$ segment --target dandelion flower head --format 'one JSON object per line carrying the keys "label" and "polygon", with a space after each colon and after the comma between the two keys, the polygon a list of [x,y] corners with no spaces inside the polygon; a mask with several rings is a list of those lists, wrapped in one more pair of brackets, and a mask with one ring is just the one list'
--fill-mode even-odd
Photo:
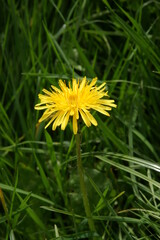
{"label": "dandelion flower head", "polygon": [[40,103],[36,104],[35,107],[36,110],[45,110],[42,116],[39,120],[39,122],[46,120],[50,120],[45,127],[46,129],[52,123],[52,130],[56,130],[57,126],[61,126],[61,130],[65,130],[66,127],[71,116],[73,125],[73,130],[74,134],[77,134],[78,128],[78,120],[81,118],[88,128],[92,125],[97,126],[97,121],[89,111],[93,110],[97,111],[107,116],[110,116],[109,112],[112,108],[117,106],[113,100],[108,99],[108,92],[106,92],[106,83],[102,83],[100,86],[96,86],[97,78],[93,78],[91,82],[87,81],[86,76],[81,80],[76,81],[76,79],[72,79],[72,85],[69,81],[68,87],[65,82],[59,79],[59,83],[60,89],[52,85],[51,86],[51,90],[49,91],[45,89],[42,90],[44,94],[39,94]]}

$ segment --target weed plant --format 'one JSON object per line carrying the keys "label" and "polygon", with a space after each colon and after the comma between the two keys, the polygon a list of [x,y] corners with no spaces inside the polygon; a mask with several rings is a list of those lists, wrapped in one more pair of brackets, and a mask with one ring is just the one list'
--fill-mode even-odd
{"label": "weed plant", "polygon": [[96,239],[119,240],[142,239],[147,240],[160,238],[159,222],[160,218],[160,157],[160,136],[159,131],[160,113],[159,108],[160,82],[160,5],[159,1],[151,0],[134,1],[130,0],[76,1],[47,0],[23,1],[8,0],[1,2],[0,13],[0,178],[0,240],[8,239],[13,240],[61,239],[65,240],[82,239],[91,239],[80,192],[76,163],[76,144],[70,123],[64,132],[58,128],[53,132],[50,126],[46,131],[43,124],[37,124],[41,112],[35,111],[34,107],[38,100],[38,94],[44,88],[49,88],[51,84],[58,86],[58,79],[69,81],[73,77],[78,79],[87,76],[88,80],[97,76],[99,85],[106,80],[110,97],[115,100],[118,107],[113,110],[110,119],[97,113],[93,114],[98,122],[98,127],[82,127],[82,159],[85,172],[85,179],[93,218],[96,229],[95,235]]}

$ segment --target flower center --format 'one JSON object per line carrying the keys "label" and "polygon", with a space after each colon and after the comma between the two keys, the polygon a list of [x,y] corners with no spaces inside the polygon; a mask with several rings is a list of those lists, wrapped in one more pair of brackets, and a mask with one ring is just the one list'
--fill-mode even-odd
{"label": "flower center", "polygon": [[68,95],[68,101],[69,105],[73,106],[71,107],[76,107],[77,105],[77,94],[73,93],[70,93],[69,97]]}

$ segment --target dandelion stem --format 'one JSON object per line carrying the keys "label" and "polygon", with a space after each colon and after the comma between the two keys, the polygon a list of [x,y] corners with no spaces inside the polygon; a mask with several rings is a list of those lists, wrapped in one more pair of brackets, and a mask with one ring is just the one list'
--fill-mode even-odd
{"label": "dandelion stem", "polygon": [[79,175],[80,183],[81,195],[82,193],[84,207],[86,215],[88,219],[89,229],[90,227],[91,232],[95,232],[96,230],[95,231],[95,226],[93,221],[91,212],[88,198],[87,194],[87,190],[85,184],[84,178],[84,174],[81,158],[81,153],[80,149],[81,141],[81,134],[78,130],[78,132],[76,136],[76,142],[77,158],[77,166]]}

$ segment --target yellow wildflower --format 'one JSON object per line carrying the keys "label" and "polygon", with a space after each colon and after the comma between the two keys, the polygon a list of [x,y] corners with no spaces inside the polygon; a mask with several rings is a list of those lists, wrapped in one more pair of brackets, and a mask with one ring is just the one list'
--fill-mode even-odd
{"label": "yellow wildflower", "polygon": [[39,120],[39,122],[50,119],[49,123],[44,127],[47,128],[52,123],[52,130],[54,130],[61,125],[61,130],[65,130],[69,120],[70,116],[73,118],[73,130],[74,134],[77,134],[78,128],[77,120],[81,117],[88,128],[92,124],[97,126],[97,121],[90,112],[91,109],[95,110],[107,116],[110,116],[109,112],[112,108],[117,106],[114,101],[103,97],[108,97],[108,92],[105,91],[106,87],[106,83],[102,83],[100,86],[96,86],[97,78],[93,78],[91,82],[87,82],[86,77],[83,78],[83,79],[77,82],[76,79],[72,79],[72,87],[70,83],[68,87],[63,80],[59,80],[59,85],[61,89],[58,88],[52,85],[51,86],[52,89],[50,91],[43,89],[44,94],[39,94],[40,103],[36,104],[35,107],[36,110],[45,110],[42,116]]}

